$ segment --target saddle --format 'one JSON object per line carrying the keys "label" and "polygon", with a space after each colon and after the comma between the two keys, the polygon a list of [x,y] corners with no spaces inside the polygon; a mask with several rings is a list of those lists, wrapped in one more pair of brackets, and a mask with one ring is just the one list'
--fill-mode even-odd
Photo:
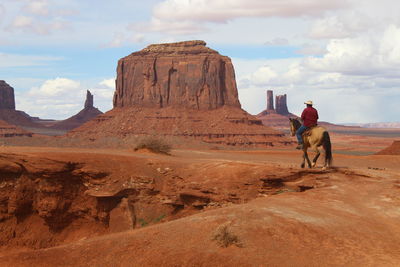
{"label": "saddle", "polygon": [[305,137],[310,136],[312,135],[312,131],[316,126],[317,128],[318,124],[316,124],[310,127],[306,130],[303,132],[302,136]]}

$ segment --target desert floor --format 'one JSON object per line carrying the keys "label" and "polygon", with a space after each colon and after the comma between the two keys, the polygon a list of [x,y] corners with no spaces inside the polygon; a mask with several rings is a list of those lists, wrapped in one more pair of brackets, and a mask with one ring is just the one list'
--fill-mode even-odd
{"label": "desert floor", "polygon": [[[361,266],[400,266],[400,156],[372,155],[393,143],[394,137],[332,134],[334,157],[333,168],[322,171],[323,155],[315,169],[300,169],[301,153],[289,147],[249,150],[174,149],[170,155],[161,155],[143,151],[135,152],[130,149],[96,149],[2,146],[0,157],[0,211],[2,215],[0,222],[0,266]],[[20,188],[11,194],[11,188]]]}

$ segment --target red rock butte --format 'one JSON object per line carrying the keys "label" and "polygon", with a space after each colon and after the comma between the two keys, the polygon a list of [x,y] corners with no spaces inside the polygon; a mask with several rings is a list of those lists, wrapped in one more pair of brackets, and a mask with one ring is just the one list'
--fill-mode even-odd
{"label": "red rock butte", "polygon": [[161,107],[174,106],[206,110],[215,109],[225,105],[240,108],[235,79],[234,69],[230,59],[207,47],[205,41],[189,41],[185,42],[152,45],[119,60],[117,71],[116,89],[114,97],[114,107]]}
{"label": "red rock butte", "polygon": [[108,136],[151,135],[172,136],[197,139],[206,143],[239,146],[243,145],[262,146],[285,145],[291,143],[282,133],[262,125],[261,121],[241,109],[238,94],[233,66],[230,59],[207,47],[205,41],[189,41],[184,42],[152,45],[119,60],[117,70],[116,89],[113,102],[114,109],[71,131],[68,136],[96,138]]}

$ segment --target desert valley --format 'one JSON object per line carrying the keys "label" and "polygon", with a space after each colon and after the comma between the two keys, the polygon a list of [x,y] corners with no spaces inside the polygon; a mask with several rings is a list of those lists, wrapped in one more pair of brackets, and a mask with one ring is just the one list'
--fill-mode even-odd
{"label": "desert valley", "polygon": [[266,109],[255,116],[242,109],[239,101],[233,64],[229,58],[208,47],[202,40],[150,45],[119,60],[112,110],[103,113],[95,107],[95,97],[88,90],[79,113],[65,120],[44,120],[15,109],[14,89],[4,80],[0,84],[0,266],[272,266],[400,266],[400,129],[336,125],[328,122],[320,122],[330,133],[334,163],[327,169],[322,169],[322,157],[314,168],[301,168],[302,151],[296,150],[296,139],[289,133],[289,119],[300,116],[289,111],[286,94],[273,97],[273,91],[266,88]]}

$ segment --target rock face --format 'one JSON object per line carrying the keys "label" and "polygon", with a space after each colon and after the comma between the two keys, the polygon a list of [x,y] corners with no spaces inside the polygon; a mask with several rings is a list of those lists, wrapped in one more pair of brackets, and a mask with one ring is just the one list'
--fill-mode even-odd
{"label": "rock face", "polygon": [[10,109],[15,110],[15,106],[14,89],[3,80],[0,80],[0,109]]}
{"label": "rock face", "polygon": [[89,108],[93,108],[94,107],[93,104],[93,96],[89,90],[87,90],[87,93],[85,102],[84,107],[85,109]]}
{"label": "rock face", "polygon": [[267,90],[267,111],[271,111],[274,110],[273,95],[273,91],[271,90]]}
{"label": "rock face", "polygon": [[144,49],[119,60],[117,70],[116,90],[114,96],[113,107],[166,107],[171,106],[205,110],[212,110],[226,105],[240,108],[235,79],[234,69],[230,59],[207,47],[205,41],[188,41],[185,42],[151,45]]}
{"label": "rock face", "polygon": [[276,98],[276,112],[279,114],[284,115],[288,115],[289,113],[287,106],[287,98],[286,94],[282,95],[277,95]]}
{"label": "rock face", "polygon": [[80,112],[73,116],[65,120],[55,123],[51,128],[62,130],[71,130],[80,126],[90,120],[103,113],[98,109],[93,106],[93,95],[89,92],[91,91],[87,90],[86,98],[85,102],[84,107]]}

